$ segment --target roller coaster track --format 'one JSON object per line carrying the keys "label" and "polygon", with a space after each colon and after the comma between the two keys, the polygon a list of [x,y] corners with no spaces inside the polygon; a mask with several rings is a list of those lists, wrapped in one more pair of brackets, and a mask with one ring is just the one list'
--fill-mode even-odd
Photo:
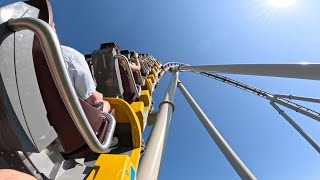
{"label": "roller coaster track", "polygon": [[[194,73],[211,78],[230,85],[248,92],[250,93],[258,96],[271,101],[285,106],[309,117],[318,121],[320,121],[320,113],[316,111],[296,103],[287,99],[278,97],[275,95],[266,91],[256,88],[251,86],[232,79],[226,77],[212,72],[192,72]],[[187,65],[182,63],[176,62],[168,62],[162,66],[162,70],[164,71],[168,71],[172,68],[176,68],[180,66]]]}

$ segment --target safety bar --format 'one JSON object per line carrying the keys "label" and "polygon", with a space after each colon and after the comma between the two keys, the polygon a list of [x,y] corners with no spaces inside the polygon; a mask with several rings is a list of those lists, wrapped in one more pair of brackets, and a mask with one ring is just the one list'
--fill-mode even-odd
{"label": "safety bar", "polygon": [[106,131],[106,132],[103,143],[104,144],[109,147],[111,146],[112,142],[112,140],[114,133],[116,125],[116,121],[114,117],[110,114],[108,113],[102,112],[102,115],[106,117],[104,118],[108,121],[108,125]]}
{"label": "safety bar", "polygon": [[[134,63],[136,62],[133,60],[131,59],[133,59],[129,53],[128,56],[129,57],[125,56],[130,59],[127,60]],[[144,79],[142,77],[141,72],[140,70],[140,74],[139,72],[137,76],[139,76],[142,80],[142,84],[144,84]],[[141,62],[140,58],[138,58],[138,60],[140,64],[141,70],[144,66],[145,67]],[[137,88],[138,90],[139,93],[140,91],[139,95],[140,97],[141,93],[141,87],[137,84],[139,88]]]}
{"label": "safety bar", "polygon": [[[82,136],[93,152],[100,153],[105,153],[110,146],[112,138],[107,132],[103,143],[100,143],[89,123],[89,122],[81,106],[75,91],[69,77],[63,58],[61,50],[59,41],[56,34],[52,28],[44,21],[36,18],[24,17],[25,18],[10,19],[7,23],[8,28],[14,31],[26,30],[30,30],[34,32],[39,39],[45,58],[54,81],[60,95],[71,117]],[[115,121],[113,117],[112,118],[109,125],[110,126],[109,132],[113,134],[115,127]]]}
{"label": "safety bar", "polygon": [[114,57],[119,59],[123,61],[125,66],[125,68],[127,71],[130,79],[132,79],[131,83],[132,82],[133,82],[134,92],[137,97],[140,97],[140,93],[141,91],[139,92],[135,82],[134,75],[133,77],[132,71],[130,67],[128,58],[126,56],[119,54],[115,55]]}

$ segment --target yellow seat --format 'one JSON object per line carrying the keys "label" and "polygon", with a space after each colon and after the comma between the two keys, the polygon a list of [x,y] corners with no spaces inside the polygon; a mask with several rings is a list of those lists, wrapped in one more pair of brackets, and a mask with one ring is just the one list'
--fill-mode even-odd
{"label": "yellow seat", "polygon": [[98,159],[94,165],[94,169],[91,172],[87,178],[87,180],[129,180],[134,179],[136,172],[133,168],[130,158],[126,155],[105,154],[101,154]]}
{"label": "yellow seat", "polygon": [[143,132],[145,128],[148,114],[149,107],[147,106],[145,106],[144,102],[140,101],[136,102],[131,103],[131,106],[135,112],[139,120],[141,129],[142,131]]}
{"label": "yellow seat", "polygon": [[144,102],[144,106],[148,106],[148,107],[150,106],[152,97],[150,95],[148,90],[142,90],[140,95],[139,100],[140,101]]}
{"label": "yellow seat", "polygon": [[144,78],[145,80],[145,84],[142,88],[146,89],[147,90],[148,90],[150,97],[152,93],[154,89],[153,90],[153,86],[151,80],[148,78]]}
{"label": "yellow seat", "polygon": [[115,109],[115,117],[117,122],[117,126],[121,124],[130,124],[131,128],[132,144],[132,148],[129,153],[125,153],[128,155],[120,154],[101,154],[94,165],[94,169],[92,170],[86,180],[93,180],[93,179],[97,180],[101,179],[116,180],[126,180],[131,178],[135,176],[139,162],[140,156],[141,138],[142,140],[141,127],[139,119],[134,110],[127,102],[121,99],[117,98],[103,98],[110,103],[111,107]]}
{"label": "yellow seat", "polygon": [[149,78],[151,82],[153,85],[156,81],[155,76],[154,74],[150,74],[148,77],[148,80]]}

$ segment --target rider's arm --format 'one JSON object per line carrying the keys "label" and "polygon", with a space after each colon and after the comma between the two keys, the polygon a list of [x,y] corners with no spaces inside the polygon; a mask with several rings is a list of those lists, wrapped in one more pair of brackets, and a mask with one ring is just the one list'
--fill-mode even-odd
{"label": "rider's arm", "polygon": [[137,53],[134,53],[133,58],[135,62],[135,65],[130,64],[130,67],[132,71],[140,71],[141,69],[141,67],[138,55]]}

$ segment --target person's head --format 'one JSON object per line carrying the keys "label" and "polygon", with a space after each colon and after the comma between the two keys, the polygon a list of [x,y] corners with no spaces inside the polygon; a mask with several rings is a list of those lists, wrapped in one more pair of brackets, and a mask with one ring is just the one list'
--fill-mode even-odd
{"label": "person's head", "polygon": [[130,51],[130,56],[133,56],[134,55],[134,51]]}
{"label": "person's head", "polygon": [[130,51],[130,56],[134,58],[138,58],[138,53],[134,51]]}

